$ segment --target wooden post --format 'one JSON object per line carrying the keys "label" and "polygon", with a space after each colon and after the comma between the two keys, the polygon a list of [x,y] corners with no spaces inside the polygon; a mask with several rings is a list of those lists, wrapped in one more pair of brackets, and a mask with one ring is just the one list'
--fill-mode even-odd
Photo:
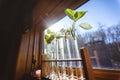
{"label": "wooden post", "polygon": [[81,48],[80,50],[82,61],[83,59],[83,67],[86,80],[94,80],[93,69],[92,71],[92,66],[90,58],[89,53],[87,48]]}
{"label": "wooden post", "polygon": [[100,67],[100,64],[98,54],[96,50],[93,51],[96,61],[97,65],[97,67]]}
{"label": "wooden post", "polygon": [[[48,75],[50,72],[51,63],[50,65],[51,62],[42,62],[42,75]],[[42,55],[42,60],[46,60],[47,59],[47,55],[45,54]]]}

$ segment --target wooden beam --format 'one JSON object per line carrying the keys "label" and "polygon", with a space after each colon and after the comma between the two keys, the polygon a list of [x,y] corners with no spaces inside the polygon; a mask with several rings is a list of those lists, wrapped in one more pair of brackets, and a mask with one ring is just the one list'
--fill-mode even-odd
{"label": "wooden beam", "polygon": [[87,48],[81,48],[80,51],[81,57],[83,60],[83,67],[85,75],[86,80],[94,80],[93,69],[92,71],[92,66],[90,58],[89,53]]}

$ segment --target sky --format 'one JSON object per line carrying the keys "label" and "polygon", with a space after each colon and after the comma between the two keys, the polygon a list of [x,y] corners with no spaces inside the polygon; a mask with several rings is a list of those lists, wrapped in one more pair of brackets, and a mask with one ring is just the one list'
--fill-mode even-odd
{"label": "sky", "polygon": [[[89,23],[93,28],[90,30],[96,30],[98,28],[99,24],[106,25],[104,26],[108,27],[119,24],[120,22],[120,0],[89,0],[89,1],[78,8],[77,7],[76,11],[80,11],[84,10],[89,11],[84,15],[86,16],[82,17],[78,22],[77,20],[77,24],[85,22]],[[70,20],[67,16],[65,17],[55,24],[50,27],[51,30],[55,32],[59,31],[60,29],[64,27],[68,27],[72,25],[72,21],[71,18]],[[80,29],[84,32],[86,30]]]}

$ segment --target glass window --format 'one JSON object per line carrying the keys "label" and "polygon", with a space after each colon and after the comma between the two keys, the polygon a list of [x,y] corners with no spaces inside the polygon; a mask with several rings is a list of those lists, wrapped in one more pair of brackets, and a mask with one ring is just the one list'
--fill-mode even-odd
{"label": "glass window", "polygon": [[[78,26],[80,24],[78,23],[86,22],[92,25],[93,28],[90,30],[84,30],[79,27],[77,27],[76,31],[77,35],[78,47],[87,47],[89,50],[93,67],[104,68],[120,69],[120,15],[119,17],[120,11],[120,0],[91,0],[87,2],[87,3],[80,7],[75,10],[77,11],[86,10],[88,11],[83,18],[80,19],[77,23]],[[72,25],[72,20],[71,20],[66,16],[58,22],[49,28],[50,30],[54,32],[58,32],[62,27],[66,28]],[[70,45],[72,45],[71,43]]]}

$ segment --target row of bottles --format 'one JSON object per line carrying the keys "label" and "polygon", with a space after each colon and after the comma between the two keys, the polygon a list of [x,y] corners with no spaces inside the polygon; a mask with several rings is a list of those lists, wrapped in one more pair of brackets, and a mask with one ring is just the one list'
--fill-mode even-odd
{"label": "row of bottles", "polygon": [[[49,62],[45,62],[43,63],[47,66],[45,67],[43,67],[44,73],[47,73],[42,75],[49,79],[52,80],[84,80],[82,69],[81,61],[71,61],[63,62],[65,61],[60,62],[58,61],[52,62],[53,61]],[[45,45],[45,47],[44,54],[48,56],[44,59],[49,60],[57,60],[61,59],[59,60],[70,59],[79,59],[80,57],[80,55],[77,43],[77,39],[74,40],[71,36],[66,36],[62,37],[63,38],[53,40],[50,44]],[[74,69],[76,66],[78,73],[77,75],[74,75],[73,67]],[[69,68],[69,70],[66,69]]]}

